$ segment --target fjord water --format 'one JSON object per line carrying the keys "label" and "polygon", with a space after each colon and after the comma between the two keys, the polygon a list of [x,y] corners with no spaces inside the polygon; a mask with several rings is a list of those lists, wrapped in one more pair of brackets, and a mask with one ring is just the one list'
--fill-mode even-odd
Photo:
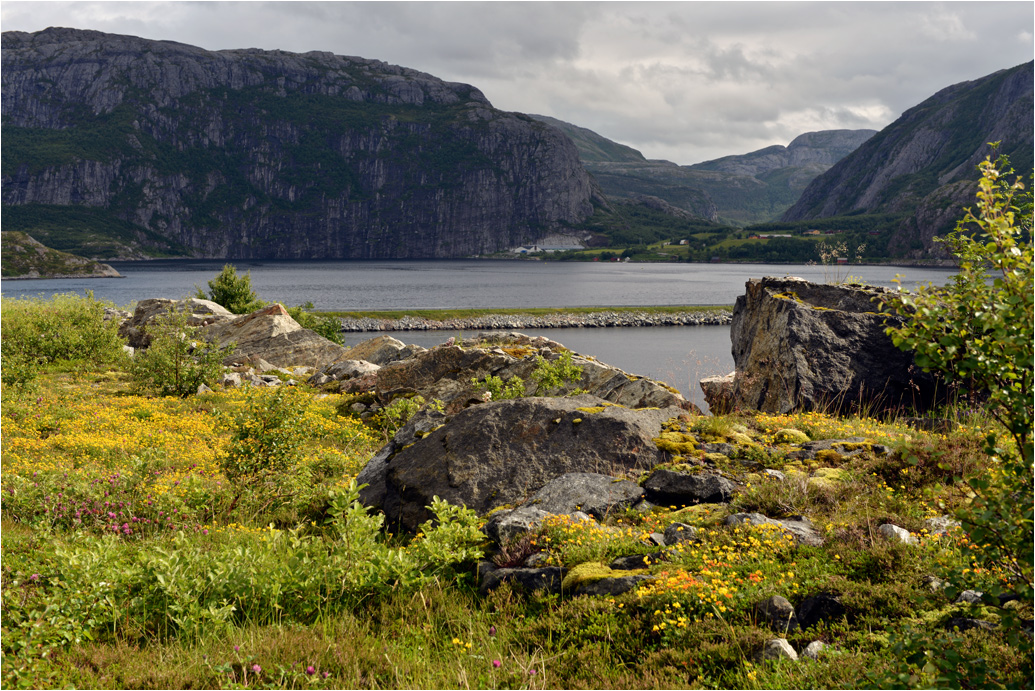
{"label": "fjord water", "polygon": [[[234,260],[239,272],[250,272],[253,287],[262,299],[292,306],[312,302],[316,310],[354,311],[423,309],[641,306],[662,305],[732,305],[749,278],[792,275],[821,283],[851,276],[867,284],[892,287],[897,274],[904,289],[927,283],[943,285],[955,272],[948,269],[854,265],[837,267],[812,265],[598,263],[548,262],[517,260],[394,261],[260,261]],[[680,327],[522,330],[531,335],[542,335],[625,371],[666,381],[700,405],[704,402],[696,382],[702,377],[729,372],[733,369],[728,327],[688,326]],[[58,293],[93,291],[95,297],[124,307],[144,298],[184,298],[215,277],[225,262],[214,259],[111,263],[126,278],[3,281],[0,290],[5,297],[48,296]],[[443,342],[456,332],[392,332],[405,342],[428,346]],[[346,344],[353,344],[376,335],[371,333],[347,333]]]}

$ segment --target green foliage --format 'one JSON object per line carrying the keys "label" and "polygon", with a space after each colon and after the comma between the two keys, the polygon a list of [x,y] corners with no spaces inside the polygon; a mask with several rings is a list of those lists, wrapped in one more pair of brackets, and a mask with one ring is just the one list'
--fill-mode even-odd
{"label": "green foliage", "polygon": [[273,389],[259,388],[249,392],[245,409],[236,418],[226,454],[220,461],[220,467],[230,481],[246,483],[271,477],[284,472],[298,459],[301,447],[306,437],[302,419],[305,409],[305,401],[303,393],[293,387],[279,386]]}
{"label": "green foliage", "polygon": [[147,328],[151,341],[148,349],[136,352],[127,368],[137,390],[148,395],[186,397],[196,393],[200,385],[214,386],[220,381],[223,371],[222,359],[231,351],[218,349],[199,335],[199,328],[187,324],[188,316],[185,312],[170,311]]}
{"label": "green foliage", "polygon": [[341,328],[341,323],[338,318],[331,316],[316,314],[310,311],[313,307],[312,301],[292,308],[286,308],[289,315],[300,325],[339,345],[344,345],[344,337]]}
{"label": "green foliage", "polygon": [[471,382],[477,389],[485,392],[486,400],[502,400],[519,398],[526,395],[526,388],[524,380],[520,377],[514,376],[505,381],[500,376],[490,375],[483,380],[472,378]]}
{"label": "green foliage", "polygon": [[[550,395],[550,392],[560,388],[566,384],[579,381],[582,375],[582,367],[573,364],[571,351],[563,351],[557,359],[551,362],[540,356],[536,356],[536,366],[531,375],[531,379],[537,384],[534,395],[541,396]],[[582,392],[577,390],[570,393],[573,395]]]}
{"label": "green foliage", "polygon": [[[530,377],[535,384],[533,396],[541,396],[558,395],[557,390],[566,385],[578,381],[582,374],[582,367],[573,364],[571,351],[564,351],[555,361],[551,362],[537,355],[535,360],[536,366]],[[505,381],[495,375],[490,375],[483,380],[472,378],[471,383],[479,390],[484,391],[486,400],[501,400],[518,398],[526,396],[526,382],[520,377],[514,376]],[[568,393],[568,395],[576,395],[584,391],[577,389]]]}
{"label": "green foliage", "polygon": [[212,280],[208,281],[209,291],[207,296],[198,288],[197,297],[204,299],[208,299],[221,305],[234,314],[247,314],[261,308],[265,303],[261,301],[252,289],[250,279],[250,272],[239,276],[234,266],[226,263],[220,273]]}
{"label": "green foliage", "polygon": [[[977,214],[970,210],[947,240],[961,267],[952,284],[942,290],[928,288],[890,300],[890,308],[910,316],[902,326],[887,328],[897,347],[915,352],[916,362],[926,370],[940,372],[946,380],[987,399],[985,409],[1001,422],[1009,441],[992,432],[986,437],[987,468],[965,480],[975,497],[957,513],[969,538],[963,546],[964,562],[946,573],[950,596],[971,586],[975,570],[986,570],[997,576],[985,588],[985,603],[999,606],[998,596],[1007,591],[1019,596],[1022,607],[1030,610],[1033,597],[1033,449],[1032,440],[1035,363],[1035,287],[1030,208],[1019,179],[1011,184],[1006,162],[986,159],[979,167],[982,174],[977,195]],[[916,667],[922,662],[926,682],[953,686],[970,671],[967,664],[960,673],[953,659],[923,655],[930,642],[906,636],[898,645],[906,661]],[[1000,623],[1013,645],[1031,653],[1031,637],[1022,632],[1014,609],[1003,609]]]}
{"label": "green foliage", "polygon": [[2,380],[5,384],[26,385],[35,379],[41,367],[54,362],[67,361],[106,366],[120,362],[124,358],[117,320],[104,321],[105,304],[94,299],[91,292],[84,297],[72,294],[59,295],[47,300],[34,298],[16,299],[2,298],[2,327],[0,337],[0,354],[2,358]]}

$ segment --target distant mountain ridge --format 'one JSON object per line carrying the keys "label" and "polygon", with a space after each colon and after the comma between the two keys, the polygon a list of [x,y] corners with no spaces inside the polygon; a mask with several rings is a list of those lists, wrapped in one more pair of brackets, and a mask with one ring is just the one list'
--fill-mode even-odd
{"label": "distant mountain ridge", "polygon": [[546,116],[532,115],[537,119],[555,126],[574,140],[583,164],[600,185],[606,195],[619,200],[633,200],[645,195],[658,198],[699,218],[741,225],[775,219],[794,203],[809,182],[875,134],[876,130],[836,130],[806,133],[797,137],[787,146],[776,145],[742,155],[735,155],[691,165],[683,166],[664,160],[648,160],[639,151],[608,139],[590,130]]}
{"label": "distant mountain ridge", "polygon": [[921,258],[934,252],[933,238],[953,228],[963,206],[972,204],[977,163],[993,152],[987,143],[1000,141],[999,153],[1007,154],[1017,172],[1029,179],[1033,165],[1033,118],[1033,66],[1031,62],[978,79],[949,86],[911,109],[811,183],[798,200],[783,216],[783,221],[798,221],[850,214],[901,213],[905,218],[889,247]]}
{"label": "distant mountain ridge", "polygon": [[55,27],[35,33],[2,33],[2,197],[6,229],[27,231],[50,247],[92,255],[103,246],[113,255],[138,257],[157,253],[226,258],[448,258],[490,253],[533,241],[586,220],[602,200],[570,140],[554,128],[523,115],[496,110],[478,89],[379,61],[314,52],[302,54],[251,49],[211,51],[178,43]]}

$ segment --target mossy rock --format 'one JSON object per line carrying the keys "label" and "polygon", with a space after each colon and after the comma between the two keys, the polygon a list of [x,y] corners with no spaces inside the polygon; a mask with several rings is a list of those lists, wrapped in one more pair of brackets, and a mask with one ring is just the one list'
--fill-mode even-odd
{"label": "mossy rock", "polygon": [[785,428],[777,431],[774,435],[774,442],[784,444],[801,444],[811,441],[808,435],[801,431],[793,428]]}
{"label": "mossy rock", "polygon": [[[592,583],[606,578],[615,577],[615,572],[608,566],[599,562],[584,562],[569,570],[562,582],[562,590],[573,590],[582,585]],[[621,572],[622,576],[629,575],[625,572]]]}
{"label": "mossy rock", "polygon": [[729,437],[731,443],[738,445],[757,445],[754,441],[746,432],[734,431]]}
{"label": "mossy rock", "polygon": [[697,449],[698,441],[691,435],[686,433],[670,431],[664,431],[657,437],[652,440],[659,449],[679,456],[693,455]]}
{"label": "mossy rock", "polygon": [[716,465],[722,465],[729,464],[730,461],[729,457],[721,453],[706,453],[704,456],[704,461]]}
{"label": "mossy rock", "polygon": [[813,475],[809,479],[809,484],[824,489],[834,489],[843,484],[851,480],[851,474],[843,469],[826,467],[821,467],[813,471]]}
{"label": "mossy rock", "polygon": [[815,459],[819,462],[826,465],[839,464],[843,461],[842,455],[838,452],[832,449],[822,449],[815,452]]}

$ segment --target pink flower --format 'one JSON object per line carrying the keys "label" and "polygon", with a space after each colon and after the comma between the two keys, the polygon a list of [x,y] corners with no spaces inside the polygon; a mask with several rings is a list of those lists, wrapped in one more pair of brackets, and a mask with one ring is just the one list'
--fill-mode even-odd
{"label": "pink flower", "polygon": [[314,666],[311,665],[306,667],[306,673],[311,675],[315,673],[316,671]]}
{"label": "pink flower", "polygon": [[262,668],[258,664],[254,664],[252,667],[253,672],[257,674],[261,672]]}
{"label": "pink flower", "polygon": [[502,664],[500,660],[494,660],[493,659],[492,664],[494,668],[498,668],[501,667],[501,663]]}

